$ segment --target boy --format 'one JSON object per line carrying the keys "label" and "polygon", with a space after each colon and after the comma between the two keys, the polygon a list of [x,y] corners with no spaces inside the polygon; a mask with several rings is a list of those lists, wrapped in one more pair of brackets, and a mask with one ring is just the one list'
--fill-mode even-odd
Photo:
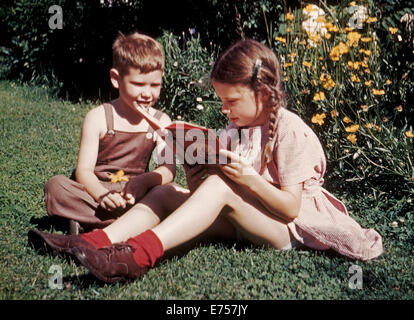
{"label": "boy", "polygon": [[153,172],[146,172],[152,153],[156,145],[158,155],[165,151],[166,145],[136,110],[137,107],[143,107],[164,125],[168,125],[171,121],[167,115],[153,108],[160,94],[164,65],[164,53],[161,45],[151,37],[136,32],[126,36],[120,33],[113,44],[113,65],[109,72],[112,85],[119,91],[119,98],[99,106],[89,111],[84,120],[75,175],[76,181],[61,175],[52,178],[45,184],[45,200],[48,215],[62,217],[71,220],[70,233],[75,234],[79,233],[79,224],[85,229],[103,228],[111,223],[145,195],[154,186],[171,182],[175,175],[175,163],[158,163],[158,167]]}

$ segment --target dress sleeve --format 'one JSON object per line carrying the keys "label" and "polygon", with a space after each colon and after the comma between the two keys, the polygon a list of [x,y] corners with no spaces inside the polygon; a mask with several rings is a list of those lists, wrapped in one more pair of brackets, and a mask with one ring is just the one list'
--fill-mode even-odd
{"label": "dress sleeve", "polygon": [[325,170],[325,158],[323,150],[318,138],[312,130],[304,123],[297,123],[288,127],[285,132],[281,133],[275,142],[274,157],[278,171],[279,182],[281,186],[286,186],[300,183],[312,178],[318,179],[322,178]]}

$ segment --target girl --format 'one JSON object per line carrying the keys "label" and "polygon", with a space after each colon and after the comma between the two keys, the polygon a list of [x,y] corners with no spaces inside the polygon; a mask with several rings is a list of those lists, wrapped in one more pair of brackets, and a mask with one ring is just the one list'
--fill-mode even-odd
{"label": "girl", "polygon": [[206,166],[197,166],[186,170],[190,192],[177,186],[156,186],[138,205],[105,229],[84,234],[81,241],[66,238],[65,243],[69,253],[101,280],[109,282],[136,278],[146,272],[166,251],[201,237],[220,239],[244,239],[253,244],[269,246],[277,249],[286,250],[299,245],[321,250],[332,249],[350,258],[365,260],[374,258],[382,253],[382,239],[375,230],[361,228],[348,214],[344,205],[322,187],[326,161],[321,144],[310,128],[296,115],[284,108],[285,100],[277,58],[270,49],[253,40],[244,40],[236,43],[226,50],[216,61],[211,76],[212,85],[223,103],[222,110],[231,121],[227,131],[236,129],[241,135],[239,143],[234,146],[231,151],[221,150],[221,154],[229,159],[229,163],[219,166],[220,171],[212,171]]}

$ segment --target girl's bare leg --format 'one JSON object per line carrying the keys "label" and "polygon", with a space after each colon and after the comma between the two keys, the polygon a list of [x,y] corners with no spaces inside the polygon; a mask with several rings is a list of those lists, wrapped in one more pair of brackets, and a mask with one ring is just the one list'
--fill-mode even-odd
{"label": "girl's bare leg", "polygon": [[[191,196],[186,201],[164,220],[152,229],[162,242],[164,250],[168,250],[184,243],[198,236],[210,228],[220,215],[230,221],[236,227],[251,241],[256,244],[263,245],[269,245],[279,249],[284,247],[291,242],[291,237],[286,223],[269,214],[268,212],[258,200],[253,197],[245,190],[239,187],[227,179],[214,175],[207,178]],[[234,228],[229,230],[229,234],[235,235]]]}

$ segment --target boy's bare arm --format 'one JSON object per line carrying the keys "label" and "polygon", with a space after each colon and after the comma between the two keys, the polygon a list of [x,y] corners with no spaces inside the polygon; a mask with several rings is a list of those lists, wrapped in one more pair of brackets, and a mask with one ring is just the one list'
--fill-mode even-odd
{"label": "boy's bare arm", "polygon": [[[78,156],[76,171],[76,179],[79,183],[83,184],[89,194],[97,201],[101,198],[100,197],[109,191],[102,185],[97,177],[94,173],[94,169],[96,164],[98,152],[100,134],[102,130],[102,125],[104,119],[103,108],[101,111],[98,107],[88,112],[84,120]],[[104,126],[103,130],[106,130]]]}

